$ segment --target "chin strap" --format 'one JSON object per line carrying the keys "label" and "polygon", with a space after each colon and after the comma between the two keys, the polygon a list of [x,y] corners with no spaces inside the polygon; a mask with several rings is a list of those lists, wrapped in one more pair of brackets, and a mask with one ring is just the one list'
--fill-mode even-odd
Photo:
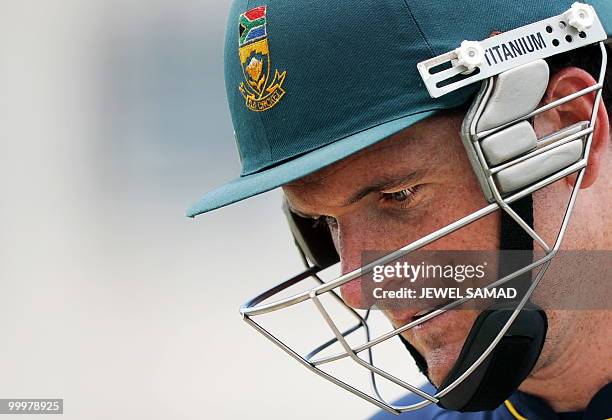
{"label": "chin strap", "polygon": [[[479,367],[463,382],[440,400],[439,405],[444,408],[463,412],[493,410],[500,406],[518,387],[532,370],[540,354],[546,334],[547,322],[545,313],[532,303],[528,303],[515,320],[495,349]],[[516,307],[517,301],[499,301],[479,314],[472,327],[456,363],[441,386],[442,389],[457,379],[477,360],[499,332],[509,318]],[[516,223],[506,212],[502,212],[500,251],[522,251],[514,253],[510,258],[502,252],[499,261],[499,279],[532,263],[533,259],[533,240],[523,229],[517,228]],[[514,203],[513,210],[533,228],[533,203],[531,195]],[[531,281],[531,271],[506,283],[506,287],[517,287],[517,299],[522,298]],[[414,359],[421,372],[429,378],[426,360],[417,350],[400,335],[401,340]]]}
{"label": "chin strap", "polygon": [[[543,346],[547,329],[547,319],[544,312],[529,301],[493,351],[477,369],[463,382],[448,394],[441,398],[439,405],[445,408],[460,411],[478,411],[493,410],[500,406],[516,390],[529,374],[537,361]],[[531,281],[530,271],[506,283],[505,287],[517,287],[517,298],[513,301],[498,301],[479,315],[475,321],[456,363],[442,385],[442,389],[453,382],[471,366],[489,345],[512,314],[518,302],[527,289]],[[499,270],[500,278],[532,263],[533,259],[533,240],[524,230],[517,227],[515,222],[506,212],[502,212]],[[533,203],[531,195],[516,202],[512,209],[533,228]],[[504,251],[518,251],[510,255],[504,255]]]}
{"label": "chin strap", "polygon": [[[498,278],[501,278],[524,267],[533,263],[533,239],[529,236],[525,230],[518,227],[516,222],[509,216],[507,212],[501,211],[501,220],[500,255],[498,262]],[[527,223],[530,228],[534,229],[533,204],[533,199],[531,194],[512,205],[513,210]],[[507,287],[512,287],[517,289],[517,295],[516,300],[519,300],[526,292],[531,282],[532,276],[531,271],[514,278],[504,285]]]}

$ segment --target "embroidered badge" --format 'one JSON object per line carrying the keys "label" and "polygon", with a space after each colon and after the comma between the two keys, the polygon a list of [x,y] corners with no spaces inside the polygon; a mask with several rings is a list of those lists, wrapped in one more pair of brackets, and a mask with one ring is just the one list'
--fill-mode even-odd
{"label": "embroidered badge", "polygon": [[239,21],[239,55],[245,81],[241,83],[239,89],[246,101],[246,106],[251,110],[257,112],[269,110],[277,104],[286,93],[282,86],[286,77],[286,70],[280,74],[278,70],[274,70],[274,77],[270,80],[271,64],[267,32],[266,6],[261,6],[250,10],[240,16]]}

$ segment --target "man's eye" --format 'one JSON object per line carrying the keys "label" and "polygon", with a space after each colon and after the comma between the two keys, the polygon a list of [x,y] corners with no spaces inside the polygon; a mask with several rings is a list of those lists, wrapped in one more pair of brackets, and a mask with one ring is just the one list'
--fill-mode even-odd
{"label": "man's eye", "polygon": [[394,192],[388,193],[383,193],[383,200],[401,203],[405,204],[413,200],[415,196],[419,189],[419,186],[413,187]]}
{"label": "man's eye", "polygon": [[403,190],[397,192],[391,193],[391,198],[396,201],[402,202],[408,199],[412,195],[411,191],[407,190]]}

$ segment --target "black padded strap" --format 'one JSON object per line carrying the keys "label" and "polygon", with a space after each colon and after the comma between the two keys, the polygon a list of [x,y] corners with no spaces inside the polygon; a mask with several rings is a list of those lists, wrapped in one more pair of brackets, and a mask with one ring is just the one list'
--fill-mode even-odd
{"label": "black padded strap", "polygon": [[[522,382],[526,378],[537,361],[543,345],[547,328],[547,321],[545,313],[530,304],[529,310],[521,311],[506,334],[486,359],[468,378],[452,391],[441,398],[439,405],[445,408],[458,411],[484,411],[493,410],[503,403],[506,398],[515,391]],[[478,316],[455,365],[441,387],[447,387],[468,369],[483,353],[500,331],[512,314],[515,307],[514,303],[495,305]]]}
{"label": "black padded strap", "polygon": [[[460,411],[479,411],[495,409],[514,391],[529,374],[538,359],[546,336],[547,322],[545,313],[531,303],[527,303],[525,310],[521,311],[504,336],[484,362],[460,385],[441,399],[439,405],[445,408]],[[531,271],[508,281],[503,287],[516,287],[518,292],[516,298],[506,301],[500,300],[479,315],[470,332],[455,365],[442,385],[443,389],[453,382],[475,362],[489,345],[512,314],[517,303],[524,295],[531,281]],[[533,262],[533,240],[506,212],[502,210],[499,267],[499,279],[522,268]],[[533,201],[530,195],[512,204],[513,210],[533,229]]]}

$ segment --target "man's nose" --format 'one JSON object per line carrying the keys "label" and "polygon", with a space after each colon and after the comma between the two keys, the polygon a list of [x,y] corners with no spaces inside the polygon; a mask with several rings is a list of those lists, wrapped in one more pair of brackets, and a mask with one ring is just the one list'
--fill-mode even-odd
{"label": "man's nose", "polygon": [[[360,223],[354,220],[338,220],[338,226],[336,242],[341,262],[341,271],[343,275],[351,272],[360,268],[363,264],[364,253],[375,249],[376,238],[367,230],[366,225]],[[367,280],[367,275],[363,275],[341,286],[341,295],[346,304],[357,309],[365,309],[368,307],[367,300],[363,294],[362,282]]]}

